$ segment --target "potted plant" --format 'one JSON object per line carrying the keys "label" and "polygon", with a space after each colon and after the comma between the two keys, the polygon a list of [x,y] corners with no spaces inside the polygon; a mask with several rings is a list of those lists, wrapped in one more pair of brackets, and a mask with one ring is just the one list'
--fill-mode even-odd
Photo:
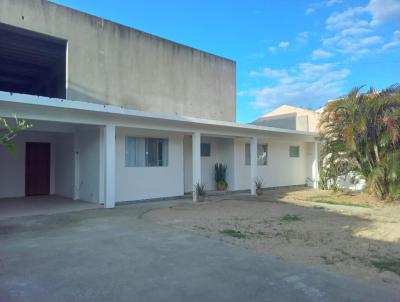
{"label": "potted plant", "polygon": [[263,193],[262,187],[263,183],[263,179],[259,177],[257,177],[255,181],[256,190],[256,194],[257,196],[261,196]]}
{"label": "potted plant", "polygon": [[216,163],[214,169],[215,167],[215,177],[216,186],[217,190],[222,191],[227,189],[228,185],[228,184],[226,181],[226,175],[227,165],[223,165],[222,163]]}
{"label": "potted plant", "polygon": [[195,186],[195,193],[197,197],[197,201],[199,202],[203,202],[205,198],[206,193],[205,189],[205,185],[200,183],[197,183]]}

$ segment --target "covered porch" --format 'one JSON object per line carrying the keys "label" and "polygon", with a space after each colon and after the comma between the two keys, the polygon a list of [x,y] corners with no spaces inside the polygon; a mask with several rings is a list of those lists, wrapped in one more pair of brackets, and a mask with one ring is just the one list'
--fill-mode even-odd
{"label": "covered porch", "polygon": [[[255,136],[245,135],[228,136],[223,134],[217,135],[204,132],[196,132],[191,135],[191,143],[186,142],[190,147],[191,154],[185,153],[185,193],[188,187],[187,183],[193,187],[198,183],[203,184],[207,191],[214,191],[216,187],[213,177],[213,167],[215,163],[219,162],[227,166],[227,171],[228,191],[238,191],[249,190],[251,195],[256,195],[256,180],[262,181],[262,188],[268,188],[307,185],[317,189],[319,180],[318,155],[319,143],[305,136],[288,133],[275,132],[279,129],[268,128]],[[211,152],[216,153],[211,161],[203,156],[202,151],[204,143],[211,145]],[[197,201],[196,193],[193,188],[193,200]]]}
{"label": "covered porch", "polygon": [[[317,134],[313,133],[220,121],[214,121],[188,117],[146,112],[105,105],[24,95],[0,93],[0,109],[10,118],[15,111],[19,117],[34,121],[36,125],[41,125],[39,131],[50,131],[64,126],[71,129],[58,134],[60,143],[66,145],[58,150],[63,154],[66,149],[70,150],[68,160],[62,160],[59,166],[63,167],[60,176],[53,181],[69,175],[71,185],[66,196],[71,199],[91,201],[102,204],[107,208],[113,208],[117,202],[181,196],[190,191],[194,191],[195,184],[204,182],[207,190],[214,190],[213,167],[215,163],[220,162],[228,166],[227,179],[230,191],[250,190],[251,194],[256,194],[255,180],[260,177],[264,180],[264,187],[271,187],[309,184],[315,187],[318,185],[318,149]],[[208,144],[211,149],[209,156],[202,156],[202,144]],[[197,201],[197,196],[193,193],[193,200]],[[54,193],[58,194],[56,184]]]}

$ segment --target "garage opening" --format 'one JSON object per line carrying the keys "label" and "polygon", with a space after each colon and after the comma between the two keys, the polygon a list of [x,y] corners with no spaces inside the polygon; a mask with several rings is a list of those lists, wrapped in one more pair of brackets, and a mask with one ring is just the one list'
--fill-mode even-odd
{"label": "garage opening", "polygon": [[15,27],[0,23],[0,91],[4,91],[57,98],[66,99],[66,50],[67,44],[66,40],[59,39],[35,32]]}

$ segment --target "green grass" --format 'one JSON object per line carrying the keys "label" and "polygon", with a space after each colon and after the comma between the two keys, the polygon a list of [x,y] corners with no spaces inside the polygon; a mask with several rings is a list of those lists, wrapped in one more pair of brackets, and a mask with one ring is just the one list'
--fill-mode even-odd
{"label": "green grass", "polygon": [[246,236],[246,235],[237,230],[229,229],[223,229],[225,230],[221,230],[220,233],[224,235],[236,238],[245,238]]}
{"label": "green grass", "polygon": [[342,202],[339,200],[323,196],[316,196],[308,198],[308,201],[317,203],[330,204],[335,205],[352,206],[356,207],[369,208],[370,206],[363,204],[347,202]]}
{"label": "green grass", "polygon": [[283,216],[280,219],[280,221],[285,222],[290,222],[303,221],[303,218],[300,216],[296,214],[287,214]]}
{"label": "green grass", "polygon": [[400,258],[391,258],[393,259],[385,258],[384,258],[376,260],[372,261],[371,260],[371,264],[376,267],[379,271],[390,271],[395,273],[400,276]]}

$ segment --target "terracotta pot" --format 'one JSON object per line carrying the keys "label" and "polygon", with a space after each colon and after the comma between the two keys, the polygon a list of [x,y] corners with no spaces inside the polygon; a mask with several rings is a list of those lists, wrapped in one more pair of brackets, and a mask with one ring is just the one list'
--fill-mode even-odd
{"label": "terracotta pot", "polygon": [[197,198],[197,202],[204,202],[205,196],[203,195],[198,195]]}
{"label": "terracotta pot", "polygon": [[217,189],[218,191],[222,191],[226,189],[226,183],[222,181],[221,181],[217,183]]}
{"label": "terracotta pot", "polygon": [[262,188],[257,188],[256,191],[256,195],[259,196],[263,195],[263,191]]}

